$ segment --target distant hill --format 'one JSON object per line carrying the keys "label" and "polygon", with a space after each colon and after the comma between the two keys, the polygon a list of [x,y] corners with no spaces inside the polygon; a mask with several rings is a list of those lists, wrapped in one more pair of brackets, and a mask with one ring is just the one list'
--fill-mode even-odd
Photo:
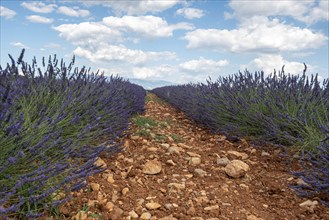
{"label": "distant hill", "polygon": [[175,85],[175,83],[163,80],[145,80],[133,78],[129,78],[129,80],[132,84],[133,83],[143,86],[144,89],[149,90],[159,87],[171,85]]}

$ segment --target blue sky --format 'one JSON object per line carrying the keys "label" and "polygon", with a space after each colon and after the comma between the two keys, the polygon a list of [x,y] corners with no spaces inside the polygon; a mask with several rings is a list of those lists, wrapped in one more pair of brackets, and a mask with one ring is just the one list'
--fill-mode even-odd
{"label": "blue sky", "polygon": [[148,82],[147,87],[157,86],[156,82],[180,83],[201,82],[206,80],[209,76],[213,79],[235,73],[246,68],[252,72],[262,70],[268,74],[285,65],[285,71],[294,74],[299,74],[304,70],[303,61],[308,65],[308,74],[317,73],[323,78],[328,78],[329,0],[291,1],[286,0],[248,1],[237,0],[217,1],[212,0],[192,1],[178,0],[112,1],[101,0],[85,1],[54,0],[34,1],[1,0],[1,32],[0,37],[1,48],[0,61],[2,68],[9,60],[8,53],[17,58],[22,48],[26,48],[25,61],[30,62],[34,55],[40,63],[42,57],[56,54],[68,63],[74,54],[76,58],[76,65],[80,67],[85,66],[104,71],[105,75],[117,74],[125,78],[142,80],[140,82]]}

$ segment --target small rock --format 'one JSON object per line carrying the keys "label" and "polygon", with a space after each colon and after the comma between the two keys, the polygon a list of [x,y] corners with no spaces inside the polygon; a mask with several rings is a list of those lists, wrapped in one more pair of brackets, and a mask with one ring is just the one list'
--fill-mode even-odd
{"label": "small rock", "polygon": [[153,160],[146,162],[143,168],[143,173],[146,174],[152,175],[160,173],[162,169],[162,165],[161,162],[160,162],[156,160]]}
{"label": "small rock", "polygon": [[243,177],[246,173],[246,172],[250,170],[249,165],[242,161],[238,160],[232,160],[225,168],[224,170],[227,175],[234,178],[238,178]]}
{"label": "small rock", "polygon": [[126,188],[122,189],[122,195],[126,195],[129,191],[129,188],[125,187]]}
{"label": "small rock", "polygon": [[96,183],[91,183],[89,184],[93,191],[99,191],[100,188],[100,184]]}
{"label": "small rock", "polygon": [[176,218],[171,215],[170,216],[166,216],[162,218],[158,219],[161,220],[177,220],[177,218]]}
{"label": "small rock", "polygon": [[299,206],[305,208],[309,211],[313,213],[315,208],[318,204],[318,201],[314,200],[316,201],[307,200],[303,202],[304,203],[299,204]]}
{"label": "small rock", "polygon": [[107,182],[111,183],[112,185],[115,181],[113,177],[113,174],[109,174],[107,178]]}
{"label": "small rock", "polygon": [[150,147],[146,149],[149,151],[154,152],[158,150],[158,148],[154,147]]}
{"label": "small rock", "polygon": [[193,206],[191,206],[187,211],[186,213],[189,215],[193,215],[192,216],[196,213],[195,207]]}
{"label": "small rock", "polygon": [[139,217],[137,213],[133,210],[128,213],[131,218],[136,219]]}
{"label": "small rock", "polygon": [[184,151],[185,150],[181,148],[176,146],[172,146],[168,148],[168,152],[171,154],[181,154],[179,153]]}
{"label": "small rock", "polygon": [[303,179],[299,178],[298,178],[296,182],[297,185],[302,186],[306,186],[306,187],[310,185],[306,183]]}
{"label": "small rock", "polygon": [[250,214],[252,215],[247,215],[247,220],[262,220],[262,218],[259,218],[254,215]]}
{"label": "small rock", "polygon": [[112,211],[114,207],[114,204],[111,202],[107,202],[105,208],[110,211]]}
{"label": "small rock", "polygon": [[115,220],[123,219],[121,217],[124,211],[121,209],[117,207],[114,207],[112,211],[110,213],[110,219]]}
{"label": "small rock", "polygon": [[98,202],[98,200],[88,200],[87,204],[89,208],[90,207],[94,207]]}
{"label": "small rock", "polygon": [[72,216],[72,220],[76,219],[77,220],[86,220],[87,218],[87,212],[83,211],[79,211],[73,218]]}
{"label": "small rock", "polygon": [[193,148],[187,145],[182,143],[178,143],[177,145],[182,148],[189,149]]}
{"label": "small rock", "polygon": [[248,154],[235,151],[228,151],[227,153],[243,160],[247,159],[248,158]]}
{"label": "small rock", "polygon": [[168,160],[167,159],[166,164],[173,166],[177,165],[176,164],[173,160]]}
{"label": "small rock", "polygon": [[208,174],[207,173],[207,172],[201,169],[198,168],[194,170],[194,173],[199,176],[202,177],[203,177]]}
{"label": "small rock", "polygon": [[167,210],[169,210],[173,208],[173,205],[171,203],[167,203],[164,205]]}
{"label": "small rock", "polygon": [[193,152],[185,152],[191,157],[200,157],[202,156]]}
{"label": "small rock", "polygon": [[266,151],[262,151],[261,154],[261,156],[266,157],[264,156],[269,156],[271,155],[267,152]]}
{"label": "small rock", "polygon": [[217,158],[216,163],[218,164],[216,165],[222,166],[226,166],[230,161],[228,158],[224,157],[222,158]]}
{"label": "small rock", "polygon": [[201,164],[201,158],[199,157],[191,157],[190,161],[189,159],[189,164],[195,166]]}
{"label": "small rock", "polygon": [[141,137],[137,136],[131,136],[130,138],[133,140],[137,140]]}
{"label": "small rock", "polygon": [[103,159],[99,158],[95,161],[94,165],[96,165],[96,166],[101,168],[102,169],[106,168],[107,166],[107,165]]}
{"label": "small rock", "polygon": [[149,202],[151,203],[148,203],[145,205],[147,209],[152,210],[154,210],[159,208],[162,206],[158,203],[154,202]]}
{"label": "small rock", "polygon": [[148,212],[146,212],[142,213],[142,215],[140,217],[141,220],[147,220],[151,219],[152,215]]}
{"label": "small rock", "polygon": [[160,146],[166,148],[167,150],[170,146],[170,145],[166,143],[162,143],[161,145],[160,143]]}
{"label": "small rock", "polygon": [[173,187],[177,189],[177,190],[181,190],[185,189],[185,184],[173,183],[169,183],[168,186],[169,188],[173,188]]}
{"label": "small rock", "polygon": [[205,211],[209,211],[217,209],[219,209],[219,205],[212,205],[214,206],[209,206],[204,208]]}

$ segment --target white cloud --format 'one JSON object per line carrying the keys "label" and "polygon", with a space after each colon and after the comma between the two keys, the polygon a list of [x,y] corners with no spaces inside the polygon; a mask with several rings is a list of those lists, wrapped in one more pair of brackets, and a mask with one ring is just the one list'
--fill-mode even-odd
{"label": "white cloud", "polygon": [[80,9],[74,9],[69,7],[63,6],[62,6],[57,9],[57,11],[58,13],[73,17],[86,17],[90,15],[90,12],[88,10]]}
{"label": "white cloud", "polygon": [[238,29],[229,30],[225,29],[198,29],[187,33],[184,38],[188,41],[187,48],[198,48],[211,49],[219,51],[227,51],[239,53],[248,52],[262,52],[271,53],[283,51],[296,51],[319,48],[328,41],[328,37],[321,33],[312,32],[310,29],[304,28],[296,27],[282,23],[277,19],[270,20],[265,17],[258,17],[254,16],[248,20],[243,21]]}
{"label": "white cloud", "polygon": [[226,60],[219,60],[217,61],[213,60],[209,60],[202,57],[201,56],[198,60],[194,59],[195,60],[190,60],[183,63],[179,64],[179,67],[184,71],[195,73],[206,74],[211,74],[218,73],[220,68],[224,66],[226,66],[230,63]]}
{"label": "white cloud", "polygon": [[186,18],[189,19],[200,18],[204,16],[204,14],[203,10],[195,8],[181,8],[176,11],[176,14],[181,15],[182,15]]}
{"label": "white cloud", "polygon": [[29,47],[20,42],[11,42],[10,44],[15,47],[22,48],[20,49],[26,48],[24,49],[29,49]]}
{"label": "white cloud", "polygon": [[52,28],[60,32],[59,36],[70,42],[75,45],[85,47],[91,50],[95,50],[92,48],[97,48],[105,44],[109,44],[115,42],[121,41],[121,33],[118,31],[110,28],[100,23],[94,22],[84,22],[77,24],[63,24],[59,26]]}
{"label": "white cloud", "polygon": [[231,18],[235,17],[241,20],[249,19],[255,15],[260,16],[289,16],[297,20],[310,24],[314,23],[321,20],[328,20],[329,7],[328,4],[329,4],[328,0],[323,0],[319,1],[313,0],[300,1],[292,0],[279,1],[265,0],[252,1],[248,0],[244,1],[238,0],[230,0],[229,6],[235,11],[231,14],[227,12],[224,14],[226,18]]}
{"label": "white cloud", "polygon": [[178,69],[173,66],[166,64],[164,64],[162,65],[155,67],[134,67],[132,71],[134,79],[135,78],[139,79],[143,79],[162,80],[175,81],[175,79],[172,79],[172,75],[176,73]]}
{"label": "white cloud", "polygon": [[40,1],[33,1],[31,2],[25,2],[21,3],[21,7],[22,6],[27,9],[37,13],[51,13],[57,6],[54,4],[48,4],[48,5]]}
{"label": "white cloud", "polygon": [[[285,65],[284,69],[285,73],[296,74],[302,74],[304,69],[304,64],[299,62],[285,60],[281,55],[270,55],[266,54],[268,55],[262,55],[257,58],[253,59],[249,64],[242,66],[241,65],[241,69],[245,69],[246,68],[251,71],[261,71],[263,70],[265,74],[269,74],[273,72],[275,68],[276,72],[281,71],[282,66]],[[313,67],[312,66],[307,64],[307,68],[308,68],[307,72],[312,72]]]}
{"label": "white cloud", "polygon": [[184,1],[178,0],[154,0],[132,1],[99,1],[93,0],[95,1],[81,1],[86,5],[101,5],[103,6],[112,8],[116,15],[120,15],[124,14],[131,15],[143,15],[149,13],[158,13],[166,10],[170,8],[171,8],[177,4],[181,4],[185,2]]}
{"label": "white cloud", "polygon": [[159,52],[147,51],[147,52],[140,50],[133,50],[128,48],[123,45],[112,45],[104,44],[98,47],[94,50],[90,50],[89,48],[78,47],[74,50],[74,54],[78,56],[86,58],[92,62],[122,62],[136,65],[140,64],[144,64],[150,61],[154,61],[168,59],[174,59],[176,55],[172,52],[165,51]]}
{"label": "white cloud", "polygon": [[185,30],[189,30],[193,29],[193,25],[186,23],[180,23],[169,25],[164,19],[150,15],[146,16],[137,16],[139,17],[132,16],[114,17],[112,16],[103,18],[103,23],[107,25],[112,28],[115,28],[121,30],[133,32],[137,33],[145,37],[168,37],[173,35],[173,31],[180,29]]}
{"label": "white cloud", "polygon": [[48,24],[53,22],[54,20],[54,19],[41,16],[37,15],[33,15],[29,16],[25,16],[27,17],[25,18],[31,22],[38,23]]}
{"label": "white cloud", "polygon": [[16,12],[8,8],[1,6],[0,7],[0,16],[6,18],[4,19],[9,19],[15,16],[16,14]]}

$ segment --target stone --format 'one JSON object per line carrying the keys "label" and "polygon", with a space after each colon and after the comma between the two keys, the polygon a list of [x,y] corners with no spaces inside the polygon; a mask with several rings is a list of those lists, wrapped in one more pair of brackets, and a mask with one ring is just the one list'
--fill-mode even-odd
{"label": "stone", "polygon": [[129,191],[129,188],[126,187],[122,189],[122,195],[126,195]]}
{"label": "stone", "polygon": [[167,159],[166,164],[173,166],[177,165],[176,164],[173,160],[168,160]]}
{"label": "stone", "polygon": [[95,161],[94,165],[96,165],[96,166],[101,168],[102,169],[106,168],[107,166],[107,165],[103,159],[99,158]]}
{"label": "stone", "polygon": [[183,143],[178,143],[177,145],[182,148],[189,149],[193,148]]}
{"label": "stone", "polygon": [[207,172],[201,169],[198,168],[194,170],[194,173],[199,176],[202,177],[203,177],[208,174],[207,173]]}
{"label": "stone", "polygon": [[202,156],[193,152],[185,152],[191,157],[200,157]]}
{"label": "stone", "polygon": [[314,200],[316,201],[307,200],[305,201],[304,202],[299,204],[300,207],[305,208],[309,211],[313,213],[315,208],[318,204],[318,201]]}
{"label": "stone", "polygon": [[154,152],[158,150],[158,148],[154,147],[150,147],[146,149],[149,151]]}
{"label": "stone", "polygon": [[167,210],[169,210],[173,208],[173,205],[171,203],[167,203],[164,205]]}
{"label": "stone", "polygon": [[105,206],[106,209],[110,211],[112,211],[114,207],[114,204],[111,202],[107,202]]}
{"label": "stone", "polygon": [[242,177],[250,170],[249,165],[244,162],[240,160],[232,160],[224,169],[225,173],[229,176],[233,178],[238,178]]}
{"label": "stone", "polygon": [[115,182],[114,177],[113,179],[113,174],[111,174],[113,173],[109,174],[107,178],[107,182],[108,182],[112,184]]}
{"label": "stone", "polygon": [[160,161],[155,160],[151,160],[151,161],[146,162],[143,168],[143,173],[146,174],[152,175],[160,173],[162,169],[162,165]]}
{"label": "stone", "polygon": [[201,164],[201,158],[199,157],[191,157],[190,161],[189,159],[189,164],[195,166]]}
{"label": "stone", "polygon": [[139,217],[137,213],[133,210],[129,212],[128,215],[133,219],[137,219]]}
{"label": "stone", "polygon": [[168,148],[168,152],[171,154],[181,154],[179,153],[184,151],[185,150],[181,148],[176,146],[172,146]]}
{"label": "stone", "polygon": [[82,220],[86,220],[88,216],[87,217],[87,212],[83,211],[79,211],[73,218],[72,216],[72,220],[77,219]]}
{"label": "stone", "polygon": [[89,199],[87,203],[88,207],[93,207],[100,202],[97,201],[99,200],[91,200]]}
{"label": "stone", "polygon": [[195,207],[193,206],[191,206],[187,211],[186,213],[189,215],[193,215],[192,216],[196,213]]}
{"label": "stone", "polygon": [[100,184],[96,183],[91,183],[89,184],[93,191],[99,191],[100,188]]}
{"label": "stone", "polygon": [[297,185],[302,186],[309,187],[309,183],[308,185],[303,179],[299,178],[298,178],[296,182]]}
{"label": "stone", "polygon": [[252,214],[248,215],[247,216],[247,220],[262,220],[262,218],[259,218]]}
{"label": "stone", "polygon": [[205,211],[210,211],[214,210],[219,209],[219,205],[212,205],[214,206],[209,206],[204,208]]}
{"label": "stone", "polygon": [[147,220],[151,219],[152,216],[151,213],[147,212],[145,212],[141,214],[140,219],[143,220]]}
{"label": "stone", "polygon": [[171,146],[170,145],[166,143],[163,143],[159,145],[162,147],[167,149]]}
{"label": "stone", "polygon": [[185,184],[173,183],[169,183],[167,186],[170,188],[174,188],[178,190],[182,190],[185,189],[186,185],[185,187]]}
{"label": "stone", "polygon": [[177,218],[176,218],[171,215],[170,216],[166,216],[162,218],[158,219],[161,220],[177,220]]}
{"label": "stone", "polygon": [[242,152],[241,154],[241,152],[233,151],[229,150],[231,151],[226,152],[230,155],[232,155],[240,159],[244,160],[248,158],[249,157],[248,154]]}
{"label": "stone", "polygon": [[141,137],[137,136],[131,136],[130,138],[133,140],[137,140]]}
{"label": "stone", "polygon": [[159,208],[162,206],[158,203],[154,202],[149,202],[151,203],[146,203],[146,205],[145,205],[147,209],[152,210],[154,210]]}
{"label": "stone", "polygon": [[230,161],[227,157],[222,157],[224,158],[217,158],[216,163],[218,164],[216,165],[222,166],[223,166],[223,167],[227,165]]}
{"label": "stone", "polygon": [[262,151],[261,154],[262,157],[269,156],[271,155],[267,152],[265,151]]}
{"label": "stone", "polygon": [[117,220],[122,219],[122,215],[124,211],[121,209],[117,207],[114,207],[112,211],[110,213],[110,219],[113,220]]}

